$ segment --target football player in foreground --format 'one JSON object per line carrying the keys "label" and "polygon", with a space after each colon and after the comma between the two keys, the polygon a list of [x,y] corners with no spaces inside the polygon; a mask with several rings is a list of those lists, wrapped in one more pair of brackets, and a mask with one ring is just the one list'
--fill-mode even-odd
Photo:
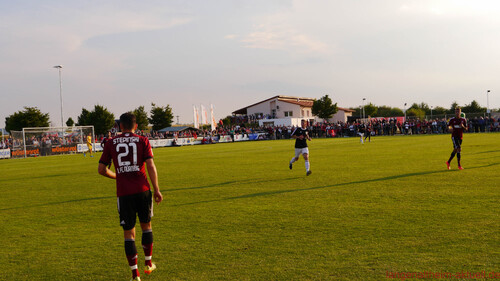
{"label": "football player in foreground", "polygon": [[293,139],[296,139],[295,146],[295,157],[293,157],[289,163],[289,168],[292,169],[294,162],[299,160],[301,153],[305,161],[306,175],[308,176],[312,173],[310,169],[309,154],[308,146],[307,144],[307,140],[311,141],[311,139],[306,128],[306,120],[302,119],[301,122],[301,127],[298,127],[293,131],[292,136]]}
{"label": "football player in foreground", "polygon": [[[145,273],[149,274],[156,269],[156,265],[152,263],[153,233],[152,235],[151,218],[153,214],[153,197],[157,204],[164,200],[159,188],[157,172],[153,159],[151,146],[147,138],[134,134],[137,128],[136,117],[131,113],[125,113],[120,116],[120,126],[122,134],[114,137],[107,141],[100,159],[98,170],[99,174],[112,179],[116,179],[118,208],[120,223],[124,230],[125,252],[132,274],[132,281],[140,281],[137,263],[137,251],[135,241],[135,233],[136,217],[138,215],[142,232],[142,245],[145,256]],[[146,163],[148,174],[154,189],[154,195],[152,194],[145,170]],[[108,165],[113,161],[115,172],[109,170]]]}
{"label": "football player in foreground", "polygon": [[455,117],[451,118],[448,123],[448,127],[452,134],[452,140],[454,149],[449,159],[446,163],[448,170],[450,170],[450,163],[455,156],[455,154],[457,155],[458,165],[458,170],[463,170],[463,167],[461,165],[461,146],[463,137],[463,133],[467,128],[467,123],[466,119],[461,117],[461,108],[456,106],[455,111]]}

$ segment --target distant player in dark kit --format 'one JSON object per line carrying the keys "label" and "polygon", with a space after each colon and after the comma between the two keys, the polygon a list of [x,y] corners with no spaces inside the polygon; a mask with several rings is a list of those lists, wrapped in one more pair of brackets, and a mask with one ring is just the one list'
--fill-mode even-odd
{"label": "distant player in dark kit", "polygon": [[370,121],[366,126],[366,130],[364,140],[366,141],[367,137],[369,142],[371,142],[372,125]]}
{"label": "distant player in dark kit", "polygon": [[[108,135],[102,139],[101,144],[102,149],[104,149],[105,145],[107,141],[111,140],[112,136],[111,132],[109,131],[108,130]],[[111,160],[108,166],[109,169],[111,166]]]}
{"label": "distant player in dark kit", "polygon": [[463,168],[461,165],[461,146],[463,137],[463,133],[467,128],[467,123],[466,119],[461,117],[461,108],[457,107],[455,110],[455,117],[451,118],[448,123],[448,127],[452,134],[452,140],[454,149],[449,159],[446,163],[448,170],[450,170],[450,163],[455,156],[455,154],[457,155],[458,165],[458,169],[463,170]]}
{"label": "distant player in dark kit", "polygon": [[365,125],[362,123],[361,123],[357,126],[358,130],[358,134],[360,137],[360,143],[364,144],[364,142],[363,138],[365,134]]}
{"label": "distant player in dark kit", "polygon": [[102,139],[101,144],[101,146],[104,150],[104,147],[107,141],[111,139],[112,137],[112,135],[110,131],[109,130],[107,136]]}
{"label": "distant player in dark kit", "polygon": [[306,175],[308,176],[312,173],[310,169],[309,154],[308,146],[307,144],[307,140],[312,141],[306,128],[306,121],[301,119],[301,126],[295,129],[292,134],[292,138],[296,139],[295,146],[295,157],[291,159],[289,163],[289,167],[291,170],[295,161],[299,160],[301,153],[305,161]]}
{"label": "distant player in dark kit", "polygon": [[[120,126],[122,134],[116,136],[107,141],[104,147],[103,153],[99,161],[98,173],[102,175],[116,180],[118,208],[120,223],[124,230],[125,252],[132,274],[132,281],[140,281],[137,263],[137,251],[135,241],[135,233],[136,217],[138,215],[142,232],[142,245],[145,256],[145,273],[150,274],[157,267],[151,260],[152,256],[153,240],[151,221],[153,214],[153,198],[158,204],[164,199],[159,188],[157,172],[153,159],[153,153],[148,138],[134,134],[137,128],[136,117],[131,113],[125,113],[120,116]],[[146,173],[145,165],[146,163],[148,174],[154,189],[154,194],[152,194]],[[113,161],[116,172],[112,172],[107,166]]]}

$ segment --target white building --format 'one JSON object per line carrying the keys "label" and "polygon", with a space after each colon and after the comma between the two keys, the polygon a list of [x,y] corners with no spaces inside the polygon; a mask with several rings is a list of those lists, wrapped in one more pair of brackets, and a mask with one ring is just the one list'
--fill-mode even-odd
{"label": "white building", "polygon": [[[292,126],[296,126],[300,125],[300,120],[305,119],[312,123],[315,122],[321,122],[324,121],[312,114],[312,106],[315,99],[311,98],[295,97],[278,95],[240,109],[233,112],[234,115],[245,115],[254,117],[259,120],[259,125]],[[339,121],[346,122],[348,116],[352,116],[353,110],[338,107],[338,111],[332,118],[327,121],[331,122],[335,122]]]}

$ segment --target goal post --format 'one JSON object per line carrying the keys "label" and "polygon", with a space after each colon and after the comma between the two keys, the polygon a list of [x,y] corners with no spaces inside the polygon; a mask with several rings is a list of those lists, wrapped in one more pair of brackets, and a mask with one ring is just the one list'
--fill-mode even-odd
{"label": "goal post", "polygon": [[11,134],[13,139],[12,158],[19,158],[45,156],[63,154],[71,154],[80,152],[84,152],[88,150],[86,145],[88,136],[92,136],[92,148],[94,152],[96,148],[94,126],[75,126],[71,127],[35,127],[23,128],[22,131],[12,131]]}

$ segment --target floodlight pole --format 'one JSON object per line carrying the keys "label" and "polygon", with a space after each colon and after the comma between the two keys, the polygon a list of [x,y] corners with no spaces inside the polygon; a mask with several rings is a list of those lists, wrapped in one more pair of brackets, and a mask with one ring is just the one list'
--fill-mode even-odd
{"label": "floodlight pole", "polygon": [[364,123],[365,115],[365,102],[366,98],[363,98],[363,121]]}
{"label": "floodlight pole", "polygon": [[406,107],[407,103],[404,103],[404,122],[406,122]]}
{"label": "floodlight pole", "polygon": [[62,65],[57,65],[52,68],[54,68],[58,69],[59,74],[59,78],[60,94],[60,98],[61,116],[61,127],[64,127],[63,114],[63,104],[62,87]]}
{"label": "floodlight pole", "polygon": [[490,118],[491,116],[491,112],[489,106],[489,96],[490,90],[487,90],[487,112],[489,115]]}
{"label": "floodlight pole", "polygon": [[431,122],[433,118],[433,106],[430,107],[431,111]]}

